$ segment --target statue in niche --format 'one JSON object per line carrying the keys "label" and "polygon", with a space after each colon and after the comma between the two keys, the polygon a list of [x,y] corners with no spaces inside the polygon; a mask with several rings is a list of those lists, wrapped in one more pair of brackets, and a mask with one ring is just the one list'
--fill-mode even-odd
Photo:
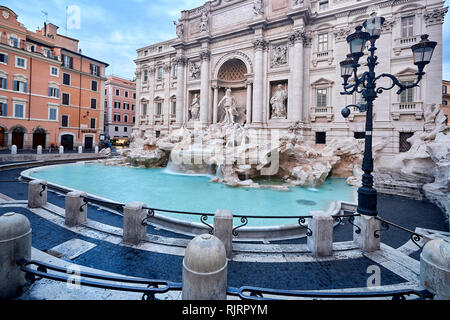
{"label": "statue in niche", "polygon": [[219,103],[218,102],[218,107],[223,107],[225,113],[224,116],[223,120],[220,122],[223,124],[235,124],[234,117],[237,113],[236,106],[236,99],[232,96],[232,92],[231,89],[227,89],[225,95]]}
{"label": "statue in niche", "polygon": [[272,105],[272,119],[286,119],[287,113],[286,102],[288,95],[287,91],[283,86],[282,84],[279,84],[277,90],[270,100],[270,104]]}
{"label": "statue in niche", "polygon": [[209,32],[209,28],[208,24],[209,20],[208,12],[206,8],[205,7],[202,11],[202,13],[200,21],[200,32]]}
{"label": "statue in niche", "polygon": [[197,93],[195,93],[192,102],[189,108],[190,116],[190,120],[197,121],[201,120],[200,119],[200,100]]}

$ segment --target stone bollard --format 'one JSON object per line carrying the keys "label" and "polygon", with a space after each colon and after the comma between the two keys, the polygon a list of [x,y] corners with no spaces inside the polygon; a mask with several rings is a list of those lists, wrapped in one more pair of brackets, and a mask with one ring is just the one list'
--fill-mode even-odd
{"label": "stone bollard", "polygon": [[232,241],[233,233],[232,235],[233,227],[233,216],[232,211],[226,210],[217,210],[214,217],[214,235],[220,240],[221,240],[225,247],[226,253],[227,258],[231,258],[232,254]]}
{"label": "stone bollard", "polygon": [[98,154],[99,152],[99,147],[97,146],[96,145],[94,151],[95,149],[95,154]]}
{"label": "stone bollard", "polygon": [[31,257],[31,242],[32,238],[30,222],[25,216],[12,212],[0,216],[0,300],[16,298],[20,293],[21,286],[26,283],[25,274],[16,263],[22,259],[30,261]]}
{"label": "stone bollard", "polygon": [[12,145],[11,148],[11,153],[12,155],[16,155],[17,153],[17,146],[16,145]]}
{"label": "stone bollard", "polygon": [[83,148],[84,147],[80,146],[78,148],[78,153],[81,154],[83,153]]}
{"label": "stone bollard", "polygon": [[312,230],[312,235],[307,238],[307,246],[314,256],[319,257],[327,257],[332,255],[333,249],[333,239],[334,219],[330,215],[325,212],[321,211],[311,211],[310,214],[314,217],[309,221],[308,228]]}
{"label": "stone bollard", "polygon": [[44,207],[47,203],[47,181],[41,180],[33,180],[29,182],[28,187],[28,207],[31,208],[37,208]]}
{"label": "stone bollard", "polygon": [[42,153],[43,149],[41,145],[40,145],[38,146],[37,147],[37,155],[42,155]]}
{"label": "stone bollard", "polygon": [[61,146],[59,148],[59,154],[64,154],[64,148],[65,147]]}
{"label": "stone bollard", "polygon": [[203,234],[195,238],[188,244],[183,261],[183,268],[182,277],[183,281],[182,292],[182,300],[226,300],[227,296],[227,271],[228,263],[225,248],[221,240],[214,236],[207,234]]}
{"label": "stone bollard", "polygon": [[420,257],[420,277],[421,285],[434,294],[435,294],[435,300],[450,300],[450,237],[446,237],[448,238],[429,241],[424,247]]}
{"label": "stone bollard", "polygon": [[141,223],[147,217],[147,211],[142,207],[146,207],[146,204],[141,202],[134,202],[128,204],[124,207],[123,224],[123,241],[125,244],[136,245],[140,242],[145,239],[147,230],[146,226]]}
{"label": "stone bollard", "polygon": [[87,196],[86,192],[74,191],[66,194],[65,207],[65,224],[70,227],[74,227],[82,224],[87,221],[87,212],[88,208],[83,199],[83,197]]}
{"label": "stone bollard", "polygon": [[[355,217],[355,224],[361,228],[361,232],[358,234],[354,232],[354,241],[364,252],[371,252],[375,251],[380,250],[380,237],[376,238],[375,236],[375,232],[381,230],[381,222],[373,216],[362,215]],[[354,231],[356,230],[356,227],[354,227]]]}

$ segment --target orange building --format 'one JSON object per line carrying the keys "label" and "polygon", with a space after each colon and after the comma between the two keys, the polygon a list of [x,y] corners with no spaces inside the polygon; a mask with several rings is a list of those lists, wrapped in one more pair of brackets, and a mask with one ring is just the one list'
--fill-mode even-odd
{"label": "orange building", "polygon": [[88,150],[99,143],[99,134],[103,132],[103,108],[105,77],[105,69],[109,64],[82,55],[78,47],[78,40],[57,34],[58,27],[52,24],[47,24],[41,29],[34,32],[28,31],[17,19],[17,15],[10,9],[0,5],[0,148],[9,148],[14,144],[20,149],[35,149],[40,145],[44,148],[63,146],[68,150],[81,145]]}
{"label": "orange building", "polygon": [[447,125],[450,125],[449,121],[450,117],[450,81],[446,80],[443,80],[442,91],[443,96],[442,99],[442,103],[441,110],[443,110],[447,118]]}

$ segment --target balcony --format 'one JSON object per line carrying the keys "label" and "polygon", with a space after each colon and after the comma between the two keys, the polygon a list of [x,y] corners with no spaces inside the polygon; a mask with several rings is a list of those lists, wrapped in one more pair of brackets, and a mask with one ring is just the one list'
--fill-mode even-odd
{"label": "balcony", "polygon": [[392,109],[391,113],[393,121],[394,120],[399,120],[401,115],[414,115],[416,119],[417,120],[421,120],[424,114],[423,106],[423,102],[402,102],[398,103],[393,103],[392,105]]}
{"label": "balcony", "polygon": [[312,62],[314,67],[317,67],[318,62],[327,61],[330,66],[333,63],[334,59],[333,50],[329,50],[327,51],[317,51],[313,53],[313,57]]}
{"label": "balcony", "polygon": [[331,122],[333,119],[333,107],[331,106],[325,106],[323,107],[311,107],[310,112],[311,121],[314,122],[316,121],[316,118],[320,118],[321,117],[326,118],[328,122]]}
{"label": "balcony", "polygon": [[416,36],[404,37],[398,38],[394,40],[394,44],[393,48],[394,52],[396,55],[400,55],[402,51],[403,50],[410,49],[412,45],[417,44],[420,40],[420,36],[418,35],[414,35]]}

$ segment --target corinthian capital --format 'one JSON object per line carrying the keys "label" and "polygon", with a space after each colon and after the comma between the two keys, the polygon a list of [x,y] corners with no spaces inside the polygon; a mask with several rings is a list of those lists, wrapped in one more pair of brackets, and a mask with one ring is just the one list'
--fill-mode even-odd
{"label": "corinthian capital", "polygon": [[253,41],[253,45],[255,50],[265,50],[267,46],[267,42],[264,39],[260,38],[262,39],[257,39]]}
{"label": "corinthian capital", "polygon": [[211,54],[209,50],[204,50],[199,53],[199,55],[201,60],[204,60],[209,61],[210,59]]}
{"label": "corinthian capital", "polygon": [[305,40],[305,38],[306,34],[304,29],[302,28],[300,29],[294,30],[289,37],[290,42],[293,44],[297,42],[303,43]]}
{"label": "corinthian capital", "polygon": [[444,22],[444,18],[446,14],[448,11],[448,7],[444,7],[446,8],[440,8],[428,11],[425,12],[424,17],[427,26],[430,25],[437,24],[441,24]]}

